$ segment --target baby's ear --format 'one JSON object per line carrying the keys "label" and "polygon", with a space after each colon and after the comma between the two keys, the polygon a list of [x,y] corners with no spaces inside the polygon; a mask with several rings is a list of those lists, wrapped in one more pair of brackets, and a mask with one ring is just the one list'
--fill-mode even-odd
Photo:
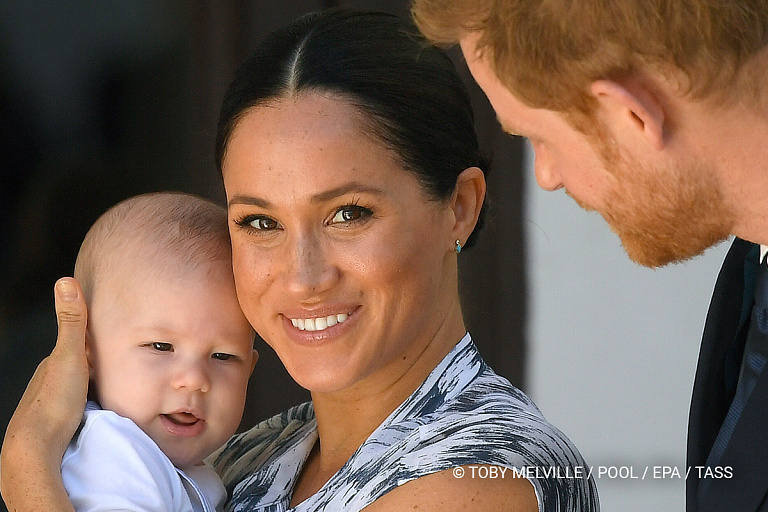
{"label": "baby's ear", "polygon": [[98,402],[98,398],[94,379],[95,375],[95,356],[93,346],[92,335],[90,329],[86,327],[85,346],[86,357],[88,365],[89,377],[90,375],[87,396],[87,400]]}
{"label": "baby's ear", "polygon": [[259,354],[257,350],[255,349],[253,349],[253,354],[251,366],[251,373],[252,373],[259,358]]}
{"label": "baby's ear", "polygon": [[86,328],[85,343],[85,349],[89,372],[92,378],[93,374],[94,362],[93,360],[94,356],[92,348],[92,336],[90,328]]}

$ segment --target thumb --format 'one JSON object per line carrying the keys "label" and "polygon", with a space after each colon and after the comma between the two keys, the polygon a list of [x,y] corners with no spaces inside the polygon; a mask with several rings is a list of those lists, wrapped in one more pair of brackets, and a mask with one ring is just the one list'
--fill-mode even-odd
{"label": "thumb", "polygon": [[58,335],[55,350],[71,353],[80,354],[84,353],[87,313],[86,304],[82,290],[78,282],[72,278],[60,278],[55,285],[55,305],[58,327]]}
{"label": "thumb", "polygon": [[[59,466],[66,448],[79,423],[86,400],[88,381],[88,367],[85,353],[86,305],[80,285],[73,278],[61,278],[54,287],[55,306],[59,329],[57,341],[52,353],[40,363],[8,424],[2,449],[2,463],[14,459],[9,453],[18,453],[23,459],[31,451],[53,458]],[[44,452],[35,451],[41,446],[46,447]],[[35,470],[43,470],[41,465]]]}

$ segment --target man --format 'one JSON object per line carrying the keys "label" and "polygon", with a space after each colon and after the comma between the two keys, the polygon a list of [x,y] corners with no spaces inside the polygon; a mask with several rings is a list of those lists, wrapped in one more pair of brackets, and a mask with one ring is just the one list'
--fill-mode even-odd
{"label": "man", "polygon": [[427,36],[440,43],[459,43],[473,76],[487,94],[505,131],[529,138],[536,153],[535,171],[538,184],[547,191],[562,188],[584,208],[599,211],[619,237],[631,260],[653,267],[690,258],[732,234],[736,237],[717,281],[703,337],[691,407],[688,442],[687,510],[692,511],[768,511],[768,371],[762,371],[768,356],[768,282],[764,256],[768,247],[768,54],[768,2],[764,0],[647,0],[562,2],[525,0],[414,0],[413,17]]}

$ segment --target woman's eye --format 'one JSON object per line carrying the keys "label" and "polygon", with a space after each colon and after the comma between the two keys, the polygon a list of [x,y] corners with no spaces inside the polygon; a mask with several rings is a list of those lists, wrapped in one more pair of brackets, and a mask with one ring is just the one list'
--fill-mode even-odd
{"label": "woman's eye", "polygon": [[277,221],[269,217],[262,215],[247,215],[235,220],[235,224],[240,227],[254,231],[264,232],[279,229],[280,225]]}
{"label": "woman's eye", "polygon": [[348,205],[339,209],[335,214],[331,221],[331,224],[340,223],[347,223],[352,222],[370,217],[373,213],[370,209],[356,205]]}
{"label": "woman's eye", "polygon": [[249,219],[247,223],[251,227],[258,230],[265,231],[277,229],[278,224],[275,220],[268,217],[260,216],[256,216],[256,217]]}
{"label": "woman's eye", "polygon": [[221,353],[213,353],[212,358],[223,361],[227,361],[235,358],[237,357],[231,354]]}
{"label": "woman's eye", "polygon": [[173,346],[169,343],[161,342],[154,342],[150,344],[152,348],[158,351],[165,352],[171,351],[173,350]]}

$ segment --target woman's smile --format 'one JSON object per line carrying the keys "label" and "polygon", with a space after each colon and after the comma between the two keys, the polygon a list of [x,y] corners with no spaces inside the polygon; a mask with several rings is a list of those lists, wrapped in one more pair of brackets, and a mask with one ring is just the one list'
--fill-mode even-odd
{"label": "woman's smile", "polygon": [[300,319],[302,318],[295,319],[291,319],[291,323],[300,330],[313,331],[322,331],[339,323],[344,323],[348,318],[348,314],[343,313],[341,314],[331,315],[323,317]]}
{"label": "woman's smile", "polygon": [[289,337],[294,341],[301,344],[314,345],[331,342],[347,334],[353,327],[356,322],[360,306],[343,309],[331,308],[342,311],[350,311],[346,313],[292,313],[288,315],[283,315],[285,328]]}

